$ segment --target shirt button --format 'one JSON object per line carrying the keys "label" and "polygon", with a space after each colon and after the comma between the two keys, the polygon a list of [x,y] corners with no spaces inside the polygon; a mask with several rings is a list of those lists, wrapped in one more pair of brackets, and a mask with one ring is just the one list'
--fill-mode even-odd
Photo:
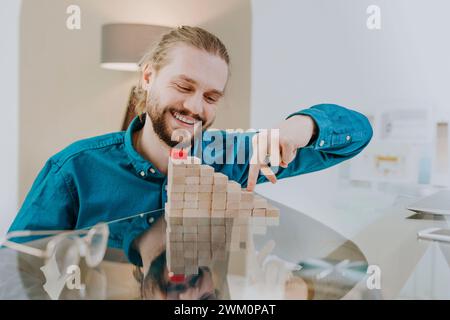
{"label": "shirt button", "polygon": [[151,168],[150,167],[150,171],[153,175],[155,173],[155,169]]}
{"label": "shirt button", "polygon": [[150,217],[148,220],[149,223],[153,223],[154,221],[154,217]]}
{"label": "shirt button", "polygon": [[346,140],[349,141],[350,141],[351,137],[348,135],[347,137],[346,135]]}
{"label": "shirt button", "polygon": [[324,146],[325,142],[324,140],[321,140],[319,144],[320,147]]}
{"label": "shirt button", "polygon": [[140,174],[143,178],[145,176],[145,172],[143,171],[141,171]]}

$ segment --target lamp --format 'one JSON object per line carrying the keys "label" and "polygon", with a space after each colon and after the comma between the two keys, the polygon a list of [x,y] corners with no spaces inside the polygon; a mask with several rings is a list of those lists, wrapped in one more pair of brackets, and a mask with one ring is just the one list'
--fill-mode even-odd
{"label": "lamp", "polygon": [[161,26],[140,24],[107,24],[102,26],[102,39],[101,62],[101,67],[106,69],[124,71],[139,71],[138,62],[151,45],[155,44],[163,34],[167,32],[170,28]]}

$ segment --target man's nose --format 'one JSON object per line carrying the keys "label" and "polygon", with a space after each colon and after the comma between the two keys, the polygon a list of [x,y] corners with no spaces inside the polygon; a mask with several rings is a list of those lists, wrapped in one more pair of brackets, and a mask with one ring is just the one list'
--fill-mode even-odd
{"label": "man's nose", "polygon": [[187,98],[184,103],[184,107],[190,111],[191,113],[201,115],[203,112],[203,98],[201,94],[194,94]]}

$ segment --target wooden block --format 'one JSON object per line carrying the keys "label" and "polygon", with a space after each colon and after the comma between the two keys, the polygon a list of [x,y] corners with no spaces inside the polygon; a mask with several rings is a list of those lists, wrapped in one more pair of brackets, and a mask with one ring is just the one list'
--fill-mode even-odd
{"label": "wooden block", "polygon": [[225,218],[216,217],[212,217],[211,220],[211,226],[224,226],[225,224]]}
{"label": "wooden block", "polygon": [[254,201],[254,208],[266,208],[268,207],[268,203],[267,200],[259,196],[255,196]]}
{"label": "wooden block", "polygon": [[199,243],[202,242],[208,242],[208,244],[211,240],[211,234],[209,233],[198,233],[197,236],[197,240]]}
{"label": "wooden block", "polygon": [[201,233],[209,233],[211,232],[211,228],[210,225],[201,225],[199,226],[198,227],[198,231],[199,235]]}
{"label": "wooden block", "polygon": [[211,201],[212,199],[212,194],[209,192],[202,192],[198,193],[198,200],[201,201]]}
{"label": "wooden block", "polygon": [[231,201],[240,202],[241,200],[241,194],[240,192],[236,193],[229,193],[228,191],[227,196],[227,201]]}
{"label": "wooden block", "polygon": [[198,230],[197,225],[183,225],[183,233],[198,233]]}
{"label": "wooden block", "polygon": [[225,232],[223,233],[211,233],[211,242],[225,242],[226,240],[225,236]]}
{"label": "wooden block", "polygon": [[176,233],[168,232],[167,234],[169,241],[175,242],[182,241],[183,241],[183,234],[181,233]]}
{"label": "wooden block", "polygon": [[198,207],[198,201],[184,201],[182,207],[186,209],[197,209]]}
{"label": "wooden block", "polygon": [[213,260],[222,261],[226,259],[226,251],[214,251],[212,254],[212,258]]}
{"label": "wooden block", "polygon": [[210,224],[211,219],[209,217],[207,218],[198,218],[197,224],[199,227],[202,226],[209,226]]}
{"label": "wooden block", "polygon": [[254,205],[254,202],[253,201],[249,202],[251,201],[246,201],[242,200],[240,203],[240,209],[253,209]]}
{"label": "wooden block", "polygon": [[213,200],[211,204],[211,209],[214,210],[225,210],[226,208],[226,201],[215,201]]}
{"label": "wooden block", "polygon": [[241,200],[244,201],[253,202],[254,198],[254,194],[253,192],[247,191],[244,189],[241,192]]}
{"label": "wooden block", "polygon": [[235,224],[238,225],[248,225],[250,222],[250,217],[243,217],[237,216],[239,217],[235,218]]}
{"label": "wooden block", "polygon": [[187,186],[185,187],[185,191],[188,191],[189,189],[189,185],[199,185],[200,179],[198,176],[187,176],[189,177],[185,177],[185,183]]}
{"label": "wooden block", "polygon": [[169,242],[169,247],[172,249],[180,251],[183,251],[184,242],[171,242],[173,241]]}
{"label": "wooden block", "polygon": [[183,226],[181,225],[171,225],[170,223],[167,227],[167,228],[170,232],[177,233],[182,233],[183,231]]}
{"label": "wooden block", "polygon": [[214,168],[210,166],[206,165],[201,165],[200,168],[200,176],[203,177],[213,177],[214,173]]}
{"label": "wooden block", "polygon": [[212,202],[209,200],[205,200],[207,201],[198,201],[198,208],[201,209],[206,209],[210,210],[212,205]]}
{"label": "wooden block", "polygon": [[198,256],[197,250],[193,251],[195,250],[184,250],[184,258],[197,258]]}
{"label": "wooden block", "polygon": [[214,184],[213,187],[213,192],[216,193],[226,193],[227,191],[227,185],[225,184]]}
{"label": "wooden block", "polygon": [[214,192],[213,194],[212,192],[212,201],[219,202],[221,202],[226,203],[227,199],[227,195],[226,193],[218,192],[219,193]]}
{"label": "wooden block", "polygon": [[168,224],[173,225],[182,225],[183,223],[183,217],[173,216],[165,216],[165,218]]}
{"label": "wooden block", "polygon": [[200,184],[198,187],[198,192],[203,193],[211,193],[213,190],[213,185],[204,184]]}
{"label": "wooden block", "polygon": [[168,199],[169,201],[173,200],[176,201],[180,201],[184,200],[184,193],[180,192],[176,192],[172,193],[168,193]]}
{"label": "wooden block", "polygon": [[195,192],[185,192],[184,195],[184,200],[187,201],[198,201],[199,199],[199,193]]}
{"label": "wooden block", "polygon": [[269,205],[266,210],[266,216],[269,217],[279,217],[280,215],[280,209],[273,206],[269,204]]}
{"label": "wooden block", "polygon": [[198,218],[199,216],[199,211],[196,209],[188,208],[184,208],[183,211],[183,218]]}
{"label": "wooden block", "polygon": [[183,217],[183,223],[182,221],[183,226],[191,227],[193,226],[197,226],[198,224],[198,219],[200,218],[192,217]]}
{"label": "wooden block", "polygon": [[169,180],[171,184],[180,185],[181,185],[185,184],[186,178],[183,176],[177,176],[173,177],[173,178]]}
{"label": "wooden block", "polygon": [[184,258],[184,261],[185,267],[190,266],[196,266],[197,264],[198,259],[196,258]]}
{"label": "wooden block", "polygon": [[187,275],[197,275],[198,273],[198,265],[192,266],[185,266],[185,269],[184,274]]}
{"label": "wooden block", "polygon": [[178,267],[184,267],[184,259],[174,259],[174,257],[169,257],[171,258],[166,258],[167,260],[168,269],[171,270],[173,270],[177,268]]}
{"label": "wooden block", "polygon": [[211,243],[209,242],[197,242],[197,245],[198,251],[208,251],[208,253],[211,249]]}
{"label": "wooden block", "polygon": [[215,209],[211,211],[211,218],[224,218],[226,213],[226,211],[222,209]]}
{"label": "wooden block", "polygon": [[210,257],[206,258],[204,258],[198,257],[198,265],[201,266],[209,266],[211,264],[212,260],[212,254]]}
{"label": "wooden block", "polygon": [[239,210],[240,206],[240,202],[234,201],[228,201],[228,200],[227,198],[226,208],[227,210],[232,209],[234,209]]}
{"label": "wooden block", "polygon": [[228,179],[229,178],[225,175],[219,172],[216,172],[213,174],[214,178],[214,185],[218,185],[220,184],[227,185]]}
{"label": "wooden block", "polygon": [[244,209],[240,208],[239,211],[239,217],[250,217],[252,214],[253,209]]}
{"label": "wooden block", "polygon": [[186,234],[187,233],[183,234],[183,241],[188,242],[198,241],[197,240],[197,234],[195,233],[188,233]]}
{"label": "wooden block", "polygon": [[200,168],[199,166],[195,166],[193,167],[189,167],[185,169],[185,176],[188,177],[199,177],[200,175]]}
{"label": "wooden block", "polygon": [[212,242],[211,245],[211,251],[221,250],[225,250],[226,248],[226,243],[224,242]]}
{"label": "wooden block", "polygon": [[257,217],[265,217],[266,215],[266,209],[262,208],[254,208],[252,212],[252,216]]}
{"label": "wooden block", "polygon": [[213,176],[206,176],[204,177],[200,177],[200,185],[212,185],[213,183]]}
{"label": "wooden block", "polygon": [[187,185],[185,186],[185,190],[191,192],[196,192],[196,193],[200,192],[200,185],[194,184],[190,184],[192,185]]}
{"label": "wooden block", "polygon": [[169,210],[176,209],[183,209],[184,207],[184,201],[182,201],[172,200],[168,202],[168,204]]}
{"label": "wooden block", "polygon": [[228,181],[227,186],[227,192],[232,193],[239,193],[240,195],[241,189],[241,185],[238,183],[234,181]]}
{"label": "wooden block", "polygon": [[176,164],[171,161],[169,161],[168,168],[168,178],[179,177],[183,177],[185,176],[185,172],[186,166],[183,164]]}
{"label": "wooden block", "polygon": [[183,216],[182,211],[183,213],[183,209],[173,209],[166,207],[165,212],[166,217],[170,216],[173,217],[181,217]]}
{"label": "wooden block", "polygon": [[239,209],[233,209],[227,208],[225,212],[225,215],[226,217],[235,218],[239,216]]}
{"label": "wooden block", "polygon": [[212,235],[220,233],[225,233],[225,226],[211,226],[211,233]]}
{"label": "wooden block", "polygon": [[209,250],[199,250],[197,254],[197,257],[200,258],[211,258],[212,256],[211,251]]}
{"label": "wooden block", "polygon": [[185,184],[169,184],[167,189],[168,193],[184,192],[185,190]]}

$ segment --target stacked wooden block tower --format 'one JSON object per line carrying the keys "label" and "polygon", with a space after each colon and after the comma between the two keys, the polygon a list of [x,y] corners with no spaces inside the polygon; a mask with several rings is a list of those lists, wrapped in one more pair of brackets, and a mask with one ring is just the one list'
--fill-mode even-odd
{"label": "stacked wooden block tower", "polygon": [[229,180],[226,175],[214,171],[213,167],[201,164],[200,159],[193,157],[171,157],[169,161],[167,192],[168,199],[165,205],[165,217],[167,221],[167,245],[166,256],[169,271],[174,274],[185,275],[198,274],[198,266],[208,266],[215,260],[225,260],[228,251],[245,249],[247,238],[252,233],[266,233],[266,225],[277,225],[279,220],[279,209],[272,206],[264,198],[242,189],[240,184]]}

